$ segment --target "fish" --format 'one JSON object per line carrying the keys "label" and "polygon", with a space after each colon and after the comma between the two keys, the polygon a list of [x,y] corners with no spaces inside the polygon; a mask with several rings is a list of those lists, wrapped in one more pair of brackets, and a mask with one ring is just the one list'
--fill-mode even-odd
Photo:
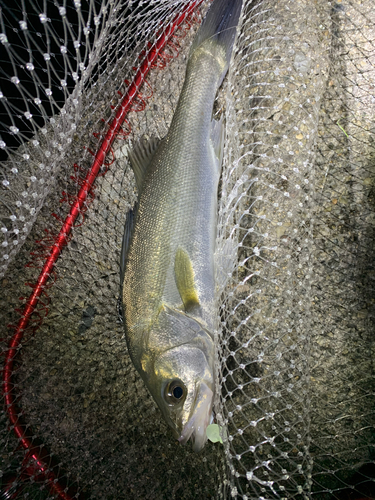
{"label": "fish", "polygon": [[224,119],[213,120],[214,100],[228,70],[243,0],[214,0],[193,40],[188,58],[184,82],[168,133],[164,138],[140,139],[128,155],[134,172],[138,195],[136,205],[127,213],[121,253],[120,271],[123,318],[127,346],[133,363],[179,442],[184,444],[191,438],[194,451],[200,451],[206,443],[206,429],[211,420],[215,389],[215,321],[219,315],[215,303],[215,275],[214,258],[217,218],[217,198],[224,143]]}

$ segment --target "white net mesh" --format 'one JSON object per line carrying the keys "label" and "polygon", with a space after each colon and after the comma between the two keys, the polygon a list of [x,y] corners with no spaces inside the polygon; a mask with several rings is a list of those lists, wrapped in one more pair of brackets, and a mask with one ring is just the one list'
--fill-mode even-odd
{"label": "white net mesh", "polygon": [[0,148],[1,158],[0,253],[4,412],[0,415],[1,479],[0,498],[182,499],[207,498],[269,499],[274,498],[358,499],[375,498],[374,436],[374,209],[375,13],[371,1],[264,0],[245,2],[230,70],[216,101],[215,113],[225,111],[226,137],[219,203],[217,250],[217,389],[215,410],[225,443],[208,443],[199,455],[176,443],[130,360],[116,310],[119,293],[119,256],[126,213],[136,200],[135,181],[127,158],[131,142],[145,135],[163,137],[168,129],[184,78],[186,58],[193,36],[209,3],[170,0],[145,2],[91,0],[87,2],[0,2]]}

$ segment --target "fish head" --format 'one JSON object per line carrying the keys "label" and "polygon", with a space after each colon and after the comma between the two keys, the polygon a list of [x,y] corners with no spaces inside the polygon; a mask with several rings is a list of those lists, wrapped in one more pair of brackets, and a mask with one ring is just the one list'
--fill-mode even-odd
{"label": "fish head", "polygon": [[[210,424],[214,392],[213,363],[214,344],[211,336],[194,318],[184,315],[179,318],[179,326],[183,326],[187,329],[181,338],[184,342],[169,348],[160,353],[155,357],[152,377],[148,379],[148,387],[162,412],[165,419],[172,428],[179,441],[184,444],[191,438],[194,451],[201,451],[206,441],[206,428]],[[194,332],[193,336],[186,331]],[[172,326],[176,327],[175,321]]]}
{"label": "fish head", "polygon": [[165,352],[155,361],[155,374],[159,381],[159,391],[157,402],[165,418],[174,431],[180,442],[184,445],[191,437],[195,451],[201,451],[206,441],[206,430],[211,418],[213,398],[213,385],[212,372],[204,353],[197,346],[181,345]]}

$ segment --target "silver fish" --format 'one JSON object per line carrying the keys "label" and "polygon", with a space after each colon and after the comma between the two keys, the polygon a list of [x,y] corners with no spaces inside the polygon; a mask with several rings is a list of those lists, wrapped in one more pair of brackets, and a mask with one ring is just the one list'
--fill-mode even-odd
{"label": "silver fish", "polygon": [[126,340],[132,360],[168,423],[183,444],[192,438],[194,450],[199,451],[206,443],[206,428],[211,419],[214,390],[214,322],[217,315],[215,300],[214,258],[217,212],[217,194],[223,150],[224,122],[212,120],[213,105],[216,93],[227,72],[243,0],[215,0],[195,37],[189,55],[184,84],[168,134],[163,140],[139,141],[130,155],[139,194],[135,210],[129,213],[126,220],[121,260],[122,295]]}

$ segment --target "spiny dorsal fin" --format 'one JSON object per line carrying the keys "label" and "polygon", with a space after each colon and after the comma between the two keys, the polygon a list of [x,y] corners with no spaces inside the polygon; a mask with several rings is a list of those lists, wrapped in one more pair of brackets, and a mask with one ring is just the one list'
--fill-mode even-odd
{"label": "spiny dorsal fin", "polygon": [[193,308],[200,305],[199,300],[198,293],[195,286],[193,266],[187,252],[180,248],[176,252],[174,269],[176,285],[184,305],[185,311],[188,311]]}
{"label": "spiny dorsal fin", "polygon": [[160,139],[153,137],[149,140],[144,139],[146,138],[142,138],[134,144],[133,149],[129,153],[129,158],[133,171],[134,171],[138,192],[140,192],[148,167],[156,150],[160,143]]}

